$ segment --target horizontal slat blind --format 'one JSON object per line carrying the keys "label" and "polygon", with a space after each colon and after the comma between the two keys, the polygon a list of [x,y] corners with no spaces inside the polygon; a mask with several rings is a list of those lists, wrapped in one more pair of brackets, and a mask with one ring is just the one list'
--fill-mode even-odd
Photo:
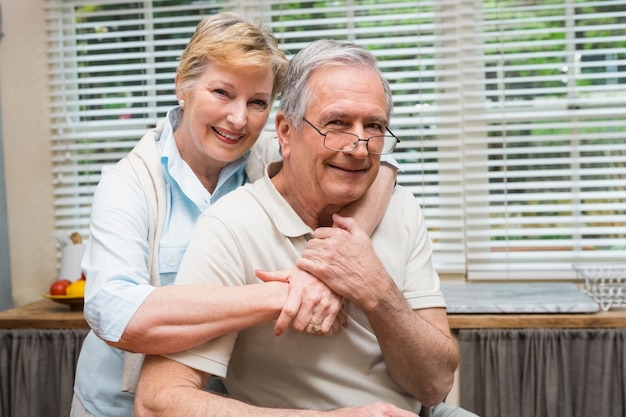
{"label": "horizontal slat blind", "polygon": [[[79,230],[87,236],[91,198],[103,165],[114,163],[175,103],[173,83],[177,60],[198,21],[205,15],[234,8],[271,25],[283,49],[291,56],[314,39],[329,38],[354,41],[373,51],[392,86],[395,105],[391,128],[402,141],[395,155],[402,168],[398,181],[411,190],[423,208],[430,234],[435,246],[435,265],[440,272],[467,274],[472,279],[534,278],[573,278],[571,263],[612,262],[623,258],[626,241],[626,10],[619,1],[549,0],[535,3],[521,0],[345,1],[293,2],[289,1],[95,0],[48,0],[47,26],[49,37],[50,96],[53,133],[56,217],[58,230]],[[273,129],[273,110],[268,129]]]}
{"label": "horizontal slat blind", "polygon": [[465,78],[464,89],[473,92],[467,96],[464,136],[468,278],[573,278],[572,263],[592,262],[611,263],[624,260],[626,232],[626,9],[622,1],[592,1],[552,0],[537,2],[498,0],[483,3],[480,24],[482,42],[468,49],[465,61],[474,71],[472,76]]}

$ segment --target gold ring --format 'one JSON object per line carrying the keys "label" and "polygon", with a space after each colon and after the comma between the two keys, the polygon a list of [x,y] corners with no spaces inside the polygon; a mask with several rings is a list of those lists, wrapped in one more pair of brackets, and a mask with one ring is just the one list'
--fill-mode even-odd
{"label": "gold ring", "polygon": [[321,323],[317,324],[312,321],[311,320],[309,324],[313,327],[314,332],[319,332],[321,329]]}

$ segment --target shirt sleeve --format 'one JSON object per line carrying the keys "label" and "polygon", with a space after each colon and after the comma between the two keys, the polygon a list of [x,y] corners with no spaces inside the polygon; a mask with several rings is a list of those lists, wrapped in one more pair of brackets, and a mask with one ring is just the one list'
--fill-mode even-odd
{"label": "shirt sleeve", "polygon": [[155,288],[151,286],[147,265],[149,256],[148,239],[148,212],[146,199],[139,187],[131,178],[114,167],[105,167],[99,184],[94,195],[90,228],[90,236],[82,262],[82,268],[87,278],[86,284],[84,313],[86,320],[96,334],[104,340],[118,342],[129,321],[146,298]]}
{"label": "shirt sleeve", "polygon": [[[411,191],[399,185],[394,191],[386,213],[372,236],[372,240],[374,244],[378,255],[385,265],[387,271],[403,294],[410,306],[414,309],[437,307],[445,307],[445,302],[440,287],[439,277],[432,263],[432,255],[433,249],[422,211]],[[396,262],[401,258],[404,262]]]}
{"label": "shirt sleeve", "polygon": [[250,155],[246,165],[246,172],[251,182],[253,182],[262,177],[265,173],[266,166],[274,162],[282,161],[282,157],[279,150],[280,146],[277,138],[274,133],[262,132],[254,146],[251,148]]}
{"label": "shirt sleeve", "polygon": [[383,154],[385,155],[381,155],[381,160],[380,158],[381,163],[383,163],[395,168],[402,173],[402,169],[401,169],[399,164],[396,160],[391,154]]}
{"label": "shirt sleeve", "polygon": [[407,269],[403,291],[405,297],[413,309],[440,307],[446,308],[446,304],[440,288],[440,280],[432,262],[433,247],[427,229],[425,220],[421,208],[415,201],[413,194],[401,187],[407,211],[414,221],[409,222],[411,230],[409,236]]}

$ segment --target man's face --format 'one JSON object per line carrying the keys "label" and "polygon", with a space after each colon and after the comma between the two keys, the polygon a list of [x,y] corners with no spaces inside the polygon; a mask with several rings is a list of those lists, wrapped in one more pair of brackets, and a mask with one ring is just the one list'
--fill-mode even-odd
{"label": "man's face", "polygon": [[[365,142],[359,142],[356,148],[349,152],[339,152],[330,150],[324,147],[324,138],[310,126],[303,122],[299,132],[292,127],[288,128],[287,142],[283,141],[282,148],[285,163],[294,179],[299,193],[304,193],[306,199],[313,204],[342,206],[356,200],[364,194],[376,177],[380,162],[380,156],[368,154]],[[310,78],[311,101],[304,116],[324,134],[329,130],[345,131],[366,139],[372,136],[386,134],[385,128],[387,121],[384,90],[377,73],[371,70],[348,66],[335,65],[317,69]]]}

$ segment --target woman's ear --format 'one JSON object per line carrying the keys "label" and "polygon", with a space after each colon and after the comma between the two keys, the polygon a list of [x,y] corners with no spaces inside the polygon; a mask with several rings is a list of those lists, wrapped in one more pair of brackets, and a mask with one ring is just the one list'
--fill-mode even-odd
{"label": "woman's ear", "polygon": [[275,117],[275,123],[276,131],[280,147],[281,154],[284,158],[289,153],[290,149],[291,136],[295,128],[280,110]]}
{"label": "woman's ear", "polygon": [[175,89],[176,97],[177,101],[183,100],[184,101],[185,100],[185,96],[184,91],[179,85],[179,80],[180,82],[178,75],[176,75],[175,80]]}

